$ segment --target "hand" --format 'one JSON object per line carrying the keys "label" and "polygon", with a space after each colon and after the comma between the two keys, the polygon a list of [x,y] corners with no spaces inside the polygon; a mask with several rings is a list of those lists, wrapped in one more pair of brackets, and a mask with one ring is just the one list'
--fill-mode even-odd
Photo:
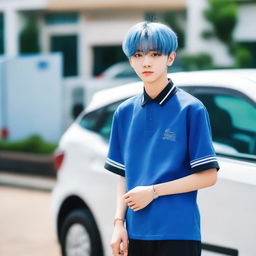
{"label": "hand", "polygon": [[142,209],[148,205],[153,199],[153,187],[151,186],[137,186],[123,195],[123,198],[127,204],[132,210],[137,211]]}
{"label": "hand", "polygon": [[116,222],[116,223],[112,237],[111,242],[111,246],[113,253],[114,256],[120,256],[120,255],[124,256],[128,256],[128,236],[126,228],[123,225],[123,223]]}

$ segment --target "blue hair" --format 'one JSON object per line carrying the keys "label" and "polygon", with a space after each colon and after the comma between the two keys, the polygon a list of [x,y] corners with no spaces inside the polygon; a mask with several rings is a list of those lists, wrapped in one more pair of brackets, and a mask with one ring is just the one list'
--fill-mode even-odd
{"label": "blue hair", "polygon": [[149,22],[140,22],[131,27],[128,31],[123,41],[122,47],[125,54],[128,58],[132,57],[137,51],[141,51],[146,54],[152,50],[168,56],[171,52],[176,51],[178,46],[177,37],[173,30],[169,27],[161,23]]}

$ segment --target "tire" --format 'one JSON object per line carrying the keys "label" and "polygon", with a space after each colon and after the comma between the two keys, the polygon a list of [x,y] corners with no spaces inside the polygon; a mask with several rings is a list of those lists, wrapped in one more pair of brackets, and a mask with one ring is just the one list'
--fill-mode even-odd
{"label": "tire", "polygon": [[103,256],[102,246],[98,229],[92,216],[86,209],[76,209],[71,212],[64,220],[60,232],[60,239],[62,255],[65,256]]}

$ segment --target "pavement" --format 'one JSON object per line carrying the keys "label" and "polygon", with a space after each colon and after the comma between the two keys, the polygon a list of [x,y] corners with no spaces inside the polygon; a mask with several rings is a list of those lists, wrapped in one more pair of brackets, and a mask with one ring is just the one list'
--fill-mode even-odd
{"label": "pavement", "polygon": [[51,210],[51,193],[21,188],[6,186],[1,186],[0,189],[1,207],[0,216],[0,256],[61,256],[60,249],[54,227],[55,225]]}
{"label": "pavement", "polygon": [[49,255],[60,256],[61,254],[58,242],[54,229],[54,224],[50,210],[51,192],[56,182],[56,177],[51,177],[41,176],[37,174],[30,174],[14,172],[4,170],[0,170],[0,194],[2,206],[0,213],[0,224],[1,228],[0,233],[0,255],[4,255],[13,256],[17,255],[24,256],[42,256]]}
{"label": "pavement", "polygon": [[54,177],[48,177],[36,175],[28,174],[22,174],[14,173],[2,170],[0,172],[0,185],[3,186],[7,186],[12,187],[29,189],[48,192],[51,192],[56,182],[56,178]]}

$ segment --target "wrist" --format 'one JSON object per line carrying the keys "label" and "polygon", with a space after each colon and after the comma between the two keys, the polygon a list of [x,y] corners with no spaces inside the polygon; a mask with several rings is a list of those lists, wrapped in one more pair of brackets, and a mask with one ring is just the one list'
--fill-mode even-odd
{"label": "wrist", "polygon": [[125,226],[123,222],[119,221],[115,223],[114,228],[115,229],[116,228],[120,229],[125,228]]}
{"label": "wrist", "polygon": [[114,227],[117,225],[118,225],[121,226],[119,225],[124,226],[125,219],[121,218],[118,218],[118,217],[114,219],[113,223]]}
{"label": "wrist", "polygon": [[153,199],[157,199],[159,196],[159,195],[156,190],[154,185],[152,185],[152,190],[153,196],[152,194],[153,198]]}

